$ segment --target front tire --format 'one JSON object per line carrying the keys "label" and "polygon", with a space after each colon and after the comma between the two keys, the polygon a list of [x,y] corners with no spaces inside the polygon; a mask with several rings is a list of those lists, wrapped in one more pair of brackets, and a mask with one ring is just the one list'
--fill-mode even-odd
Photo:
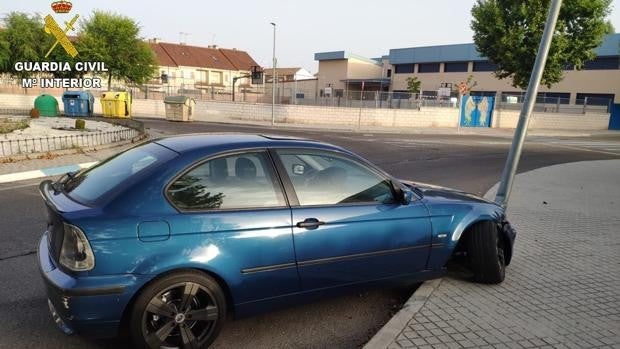
{"label": "front tire", "polygon": [[137,347],[155,349],[164,348],[206,348],[214,341],[221,329],[226,313],[226,298],[219,284],[212,278],[200,272],[194,271],[186,271],[166,276],[147,286],[137,299],[132,309],[130,317],[130,335],[133,342]]}
{"label": "front tire", "polygon": [[472,271],[476,282],[487,284],[497,284],[502,282],[505,277],[505,258],[504,245],[494,222],[486,221],[478,223],[473,227],[469,237],[467,249]]}

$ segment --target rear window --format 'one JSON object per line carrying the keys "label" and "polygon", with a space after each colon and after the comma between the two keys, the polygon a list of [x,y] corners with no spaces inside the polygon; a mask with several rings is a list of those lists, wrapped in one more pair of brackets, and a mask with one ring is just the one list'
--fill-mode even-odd
{"label": "rear window", "polygon": [[122,185],[139,178],[149,170],[174,157],[176,153],[155,143],[149,143],[128,150],[110,158],[99,164],[91,168],[78,173],[75,177],[67,181],[63,186],[63,190],[68,196],[74,200],[84,204],[91,205],[98,203],[106,194],[111,193]]}

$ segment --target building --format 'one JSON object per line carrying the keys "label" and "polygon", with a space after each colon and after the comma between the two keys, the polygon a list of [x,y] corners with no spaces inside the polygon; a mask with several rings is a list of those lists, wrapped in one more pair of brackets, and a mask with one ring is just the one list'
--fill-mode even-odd
{"label": "building", "polygon": [[[511,79],[498,80],[493,73],[496,66],[478,53],[473,43],[461,44],[391,49],[388,56],[373,60],[360,57],[344,51],[319,53],[315,54],[315,60],[319,61],[319,89],[329,91],[332,87],[338,94],[340,90],[359,91],[364,84],[364,90],[387,90],[395,92],[406,91],[407,78],[415,76],[421,81],[422,94],[431,98],[437,95],[441,87],[452,86],[472,76],[476,84],[470,94],[495,96],[503,101],[519,101],[525,92],[511,86]],[[567,67],[564,79],[550,88],[540,86],[539,98],[547,102],[556,101],[561,104],[588,104],[609,105],[612,101],[620,104],[620,33],[607,35],[602,43],[596,50],[597,58],[586,63],[582,70],[577,70],[573,67]]]}
{"label": "building", "polygon": [[[297,67],[292,68],[276,68],[276,75],[278,79],[278,82],[290,82],[316,79],[317,78],[305,69]],[[264,68],[264,78],[266,83],[271,83],[273,80],[273,68]]]}
{"label": "building", "polygon": [[[297,104],[300,99],[310,98],[314,99],[317,94],[317,77],[313,75],[305,69],[297,67],[291,68],[276,68],[275,72],[277,77],[276,92],[276,102],[287,104]],[[264,89],[265,95],[262,101],[269,102],[271,99],[273,76],[273,68],[264,68],[263,73],[264,73],[265,85]]]}
{"label": "building", "polygon": [[149,84],[149,89],[170,93],[232,93],[233,78],[239,78],[235,85],[250,91],[259,87],[251,84],[251,78],[245,76],[249,75],[252,67],[258,65],[247,52],[235,49],[223,49],[216,46],[202,47],[180,44],[167,43],[151,41],[150,45],[154,52],[159,66],[158,76],[151,80]]}
{"label": "building", "polygon": [[336,51],[332,52],[315,53],[315,60],[319,61],[318,83],[320,96],[329,96],[342,97],[346,92],[355,91],[388,91],[390,86],[389,74],[390,76],[389,58],[385,57],[380,59],[370,59],[345,51]]}

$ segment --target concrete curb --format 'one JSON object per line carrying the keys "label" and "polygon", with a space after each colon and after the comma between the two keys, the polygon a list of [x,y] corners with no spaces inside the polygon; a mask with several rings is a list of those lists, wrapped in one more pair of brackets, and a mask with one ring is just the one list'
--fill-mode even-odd
{"label": "concrete curb", "polygon": [[438,288],[441,283],[442,279],[435,279],[423,283],[412,295],[403,306],[401,310],[391,318],[389,322],[383,326],[363,348],[364,349],[384,349],[394,342],[397,337],[404,329],[418,311],[423,307],[434,291]]}
{"label": "concrete curb", "polygon": [[68,165],[62,166],[22,172],[0,175],[0,183],[7,183],[12,182],[32,179],[60,175],[69,172],[77,171],[81,169],[88,168],[98,163],[99,162],[89,162],[80,164]]}

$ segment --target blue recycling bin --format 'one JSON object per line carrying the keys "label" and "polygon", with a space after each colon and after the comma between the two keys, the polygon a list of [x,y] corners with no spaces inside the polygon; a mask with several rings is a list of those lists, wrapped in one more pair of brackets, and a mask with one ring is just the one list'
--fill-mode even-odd
{"label": "blue recycling bin", "polygon": [[93,115],[94,102],[94,98],[93,94],[87,91],[67,91],[63,93],[62,99],[64,106],[64,115],[67,116],[88,117]]}

